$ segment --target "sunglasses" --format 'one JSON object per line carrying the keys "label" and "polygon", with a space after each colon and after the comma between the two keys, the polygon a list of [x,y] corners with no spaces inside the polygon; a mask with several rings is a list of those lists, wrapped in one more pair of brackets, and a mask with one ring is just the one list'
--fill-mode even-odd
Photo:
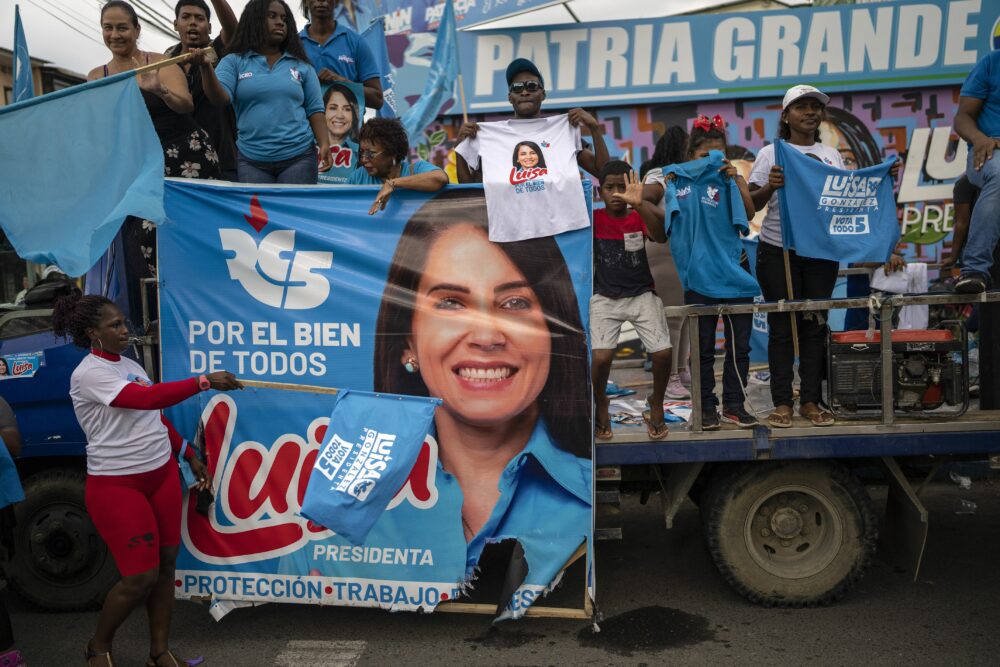
{"label": "sunglasses", "polygon": [[541,83],[537,81],[528,81],[526,82],[519,82],[511,84],[509,88],[509,91],[514,94],[519,94],[526,90],[531,94],[544,89]]}
{"label": "sunglasses", "polygon": [[367,161],[372,160],[385,152],[384,150],[376,152],[369,150],[360,150],[358,154],[360,160]]}

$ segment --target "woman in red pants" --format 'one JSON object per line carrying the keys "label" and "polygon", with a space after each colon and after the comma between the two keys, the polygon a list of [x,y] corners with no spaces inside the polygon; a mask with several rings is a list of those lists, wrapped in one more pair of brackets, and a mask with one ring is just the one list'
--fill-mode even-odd
{"label": "woman in red pants", "polygon": [[200,490],[209,488],[208,470],[160,411],[207,389],[228,390],[243,388],[233,374],[223,371],[181,381],[153,385],[139,364],[120,355],[130,343],[123,313],[106,297],[72,294],[57,300],[52,317],[56,334],[71,337],[76,345],[91,349],[72,374],[70,392],[76,415],[87,437],[87,459],[86,506],[94,524],[114,557],[122,578],[108,593],[101,610],[96,632],[86,647],[87,665],[112,666],[111,647],[116,630],[139,604],[145,603],[150,623],[150,654],[148,667],[180,667],[181,663],[167,647],[174,596],[174,570],[180,542],[181,512],[181,485],[175,455],[184,448]]}

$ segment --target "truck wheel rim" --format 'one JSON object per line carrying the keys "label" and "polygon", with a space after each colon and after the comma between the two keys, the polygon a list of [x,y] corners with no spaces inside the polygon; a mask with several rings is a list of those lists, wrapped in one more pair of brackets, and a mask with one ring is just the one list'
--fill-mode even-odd
{"label": "truck wheel rim", "polygon": [[803,579],[820,573],[835,559],[843,543],[844,519],[828,496],[812,488],[795,485],[786,485],[766,491],[750,506],[744,528],[745,545],[753,561],[766,572],[784,579]]}
{"label": "truck wheel rim", "polygon": [[93,561],[91,544],[94,531],[87,517],[75,508],[62,505],[55,505],[44,509],[35,514],[28,527],[28,537],[32,568],[40,575],[53,581],[62,582],[88,569]]}

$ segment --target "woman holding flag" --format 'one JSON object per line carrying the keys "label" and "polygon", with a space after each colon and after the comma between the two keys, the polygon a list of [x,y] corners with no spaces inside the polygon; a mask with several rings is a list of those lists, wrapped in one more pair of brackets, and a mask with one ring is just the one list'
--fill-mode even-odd
{"label": "woman holding flag", "polygon": [[[800,255],[792,239],[785,237],[822,226],[813,202],[807,207],[814,219],[783,220],[778,192],[785,184],[785,174],[776,155],[776,143],[760,149],[749,179],[752,200],[758,212],[768,206],[761,228],[756,271],[763,295],[768,302],[786,299],[827,299],[832,296],[839,270],[839,259],[849,261],[840,248],[821,257]],[[795,356],[799,356],[800,398],[799,413],[815,426],[832,426],[835,422],[833,414],[821,406],[821,386],[826,367],[827,311],[811,311],[795,314],[794,321],[789,313],[768,313],[769,336],[768,351],[774,412],[768,418],[769,425],[776,428],[791,428],[794,402],[792,387]],[[796,85],[787,91],[783,100],[779,136],[782,150],[792,149],[838,170],[846,170],[842,152],[821,142],[820,128],[825,119],[829,97],[810,85]],[[898,163],[894,163],[888,173],[894,178],[898,171]],[[814,246],[813,254],[826,251]],[[792,205],[785,210],[796,210]]]}
{"label": "woman holding flag", "polygon": [[[756,272],[763,296],[768,301],[787,299],[825,299],[832,296],[840,265],[835,261],[800,256],[792,249],[784,250],[778,191],[784,184],[783,169],[775,163],[775,148],[773,144],[760,149],[748,182],[757,212],[768,206],[762,225],[757,255]],[[821,385],[825,370],[826,340],[826,312],[796,313],[795,328],[788,313],[768,313],[769,335],[768,354],[771,377],[771,394],[775,409],[768,419],[769,426],[777,428],[791,428],[794,402],[792,387],[795,356],[793,329],[797,329],[800,385],[800,414],[816,426],[829,426],[835,423],[833,414],[820,407]],[[827,164],[841,169],[845,168],[842,153],[820,142],[820,131],[829,97],[812,86],[798,85],[789,89],[784,96],[778,137],[800,152],[811,155]],[[796,220],[785,224],[805,224]]]}

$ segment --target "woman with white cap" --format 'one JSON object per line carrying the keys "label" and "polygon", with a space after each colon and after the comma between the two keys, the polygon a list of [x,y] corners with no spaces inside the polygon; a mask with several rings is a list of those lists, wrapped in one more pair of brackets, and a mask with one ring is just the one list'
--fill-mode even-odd
{"label": "woman with white cap", "polygon": [[[759,150],[749,180],[751,195],[757,210],[768,207],[761,229],[757,254],[756,273],[764,297],[768,302],[783,299],[826,299],[832,295],[840,266],[834,261],[800,256],[790,249],[787,253],[793,295],[788,294],[777,190],[785,184],[782,168],[775,164],[774,144]],[[820,142],[820,129],[829,97],[812,86],[798,85],[789,89],[784,96],[778,134],[788,145],[827,164],[841,169],[845,168],[841,152]],[[826,310],[796,314],[799,351],[800,403],[799,413],[815,426],[831,426],[835,420],[831,413],[820,406],[822,381],[826,363]],[[770,385],[774,411],[768,418],[769,426],[788,429],[792,424],[794,401],[792,387],[795,351],[791,316],[787,313],[768,313],[769,334],[768,353],[771,378]]]}

